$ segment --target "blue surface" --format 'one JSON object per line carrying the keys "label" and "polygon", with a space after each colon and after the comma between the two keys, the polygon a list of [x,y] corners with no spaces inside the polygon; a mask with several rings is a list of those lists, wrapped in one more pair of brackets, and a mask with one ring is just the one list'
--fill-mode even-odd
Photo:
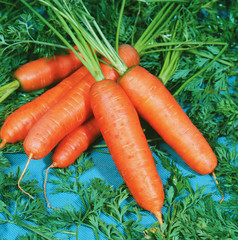
{"label": "blue surface", "polygon": [[[93,159],[95,166],[82,175],[80,179],[84,183],[89,181],[96,177],[103,179],[109,184],[116,188],[122,184],[123,180],[118,171],[110,155],[106,153],[101,153],[93,150],[90,155]],[[213,178],[209,175],[203,176],[198,174],[191,170],[175,152],[165,144],[163,144],[159,147],[169,152],[175,160],[175,162],[179,169],[182,170],[183,175],[195,175],[195,177],[191,179],[191,186],[195,189],[196,186],[208,185],[206,189],[206,193],[214,193],[214,200],[219,201],[221,197],[215,194],[217,191],[217,187]],[[43,183],[45,176],[45,171],[52,162],[51,159],[51,154],[40,160],[31,160],[27,171],[31,174],[23,180],[37,179],[39,182],[39,187],[43,189]],[[76,195],[64,193],[54,194],[50,194],[53,186],[49,181],[47,184],[47,196],[53,207],[60,208],[64,206],[72,204],[76,207],[80,206],[80,201]],[[5,224],[1,225],[0,234],[0,239],[15,240],[19,234],[21,235],[28,232],[25,230],[20,228],[13,224]],[[19,165],[22,170],[27,162],[27,156],[24,154],[7,154],[7,158],[11,161],[12,165],[8,171],[13,170],[14,173]],[[170,174],[166,169],[164,169],[159,158],[154,153],[155,160],[158,162],[156,166],[163,183],[165,185]],[[79,239],[95,240],[95,237],[92,230],[83,226],[79,230]],[[143,219],[142,223],[148,227],[156,221],[155,215],[148,213]],[[111,224],[117,224],[108,218],[106,216],[104,220]],[[56,177],[50,173],[47,180],[51,180]],[[107,239],[101,236],[100,235],[100,240]],[[166,210],[162,207],[162,213]],[[76,238],[68,238],[72,240]],[[63,237],[59,235],[58,237]]]}

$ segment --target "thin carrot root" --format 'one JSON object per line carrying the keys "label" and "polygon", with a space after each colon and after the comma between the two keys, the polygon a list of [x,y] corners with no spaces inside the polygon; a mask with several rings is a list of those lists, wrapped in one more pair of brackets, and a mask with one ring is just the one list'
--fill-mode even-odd
{"label": "thin carrot root", "polygon": [[162,215],[161,211],[158,211],[153,214],[157,217],[157,218],[160,226],[163,227],[163,222]]}
{"label": "thin carrot root", "polygon": [[225,195],[222,191],[220,187],[219,183],[217,179],[214,171],[213,170],[212,174],[216,183],[219,190],[222,196],[222,198],[219,203],[221,204],[223,202]]}
{"label": "thin carrot root", "polygon": [[3,139],[1,143],[0,144],[0,148],[1,150],[4,146],[5,148],[6,143],[7,143],[6,139]]}
{"label": "thin carrot root", "polygon": [[56,167],[57,167],[57,165],[55,162],[49,166],[46,170],[46,175],[44,183],[44,195],[47,202],[47,205],[49,208],[59,210],[57,208],[53,207],[50,206],[50,203],[46,195],[46,186],[48,173],[49,169]]}
{"label": "thin carrot root", "polygon": [[20,185],[20,183],[24,175],[29,164],[31,159],[32,159],[33,155],[32,153],[30,154],[25,167],[18,181],[18,185],[19,189],[33,199],[34,199],[34,197],[25,191],[24,191]]}

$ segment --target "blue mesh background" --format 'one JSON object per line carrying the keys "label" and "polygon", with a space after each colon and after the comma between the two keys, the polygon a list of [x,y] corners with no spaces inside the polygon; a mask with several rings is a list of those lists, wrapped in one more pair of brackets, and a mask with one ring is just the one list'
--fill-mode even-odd
{"label": "blue mesh background", "polygon": [[[109,153],[103,153],[96,151],[92,151],[88,157],[92,157],[95,166],[81,176],[80,180],[85,183],[90,181],[95,177],[103,179],[109,184],[116,188],[122,184],[123,180],[118,171]],[[159,147],[169,152],[175,161],[176,166],[181,170],[183,175],[194,175],[196,176],[190,179],[192,188],[200,187],[206,185],[206,193],[213,193],[213,197],[215,201],[219,201],[222,197],[218,193],[216,184],[212,176],[208,175],[204,176],[198,174],[190,169],[176,153],[169,147],[165,144],[163,144]],[[53,190],[53,185],[48,182],[47,185],[47,195],[52,207],[60,208],[71,204],[77,208],[81,207],[81,202],[78,196],[66,193],[50,194]],[[39,187],[43,189],[46,168],[52,163],[51,154],[50,154],[41,160],[31,160],[28,169],[29,176],[24,179],[25,180],[35,179],[39,181]],[[0,239],[14,240],[18,238],[18,234],[22,235],[29,231],[10,223],[1,225],[0,234]],[[27,160],[27,156],[24,154],[6,154],[7,158],[11,161],[12,166],[6,171],[11,171],[15,172],[18,165],[23,170]],[[163,184],[166,184],[170,173],[163,167],[159,158],[157,155],[153,154],[157,164],[156,164],[158,172],[162,180]],[[79,229],[79,239],[95,240],[94,232],[89,228],[82,226]],[[152,224],[157,221],[156,217],[151,213],[147,212],[146,216],[143,217],[142,224],[149,227]],[[118,224],[106,216],[101,218],[109,224]],[[48,180],[52,180],[56,177],[49,172]],[[56,237],[65,237],[65,235],[58,234]],[[100,235],[100,240],[107,239]],[[162,213],[166,210],[162,207]],[[67,238],[68,239],[75,239],[75,237]],[[104,141],[101,141],[100,144],[104,144]],[[71,228],[76,231],[76,226],[75,229]]]}

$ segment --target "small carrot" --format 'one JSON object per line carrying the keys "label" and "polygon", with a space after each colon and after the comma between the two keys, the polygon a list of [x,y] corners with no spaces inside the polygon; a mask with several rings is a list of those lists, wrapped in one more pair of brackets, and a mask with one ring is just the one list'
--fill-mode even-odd
{"label": "small carrot", "polygon": [[204,175],[207,174],[212,173],[217,165],[217,158],[206,140],[201,133],[191,121],[172,95],[161,82],[160,80],[150,73],[145,68],[138,66],[133,66],[117,81],[124,90],[132,101],[138,112],[158,133],[164,140],[167,144],[171,146],[190,167],[196,172]]}
{"label": "small carrot", "polygon": [[46,187],[48,172],[50,168],[54,168],[56,167],[61,168],[65,168],[73,164],[78,157],[85,151],[86,151],[91,144],[101,135],[98,125],[95,119],[93,117],[87,121],[83,124],[74,130],[69,134],[59,143],[54,152],[52,158],[53,163],[47,168],[44,186],[44,192],[45,198],[48,204],[48,207],[52,208],[48,199],[46,193]]}
{"label": "small carrot", "polygon": [[77,70],[72,74],[54,87],[50,89],[32,101],[22,106],[7,117],[3,124],[0,132],[0,136],[2,140],[0,145],[0,149],[4,147],[8,143],[15,143],[21,141],[23,141],[31,128],[47,110],[55,104],[75,85],[87,74],[88,74],[88,70],[83,66]]}
{"label": "small carrot", "polygon": [[[1,102],[9,96],[13,92],[19,88],[25,92],[34,91],[46,87],[63,79],[80,67],[82,63],[78,57],[70,50],[68,50],[69,54],[65,55],[57,55],[54,57],[49,58],[51,59],[45,58],[41,58],[30,62],[25,64],[17,69],[13,76],[14,80],[10,83],[5,85],[0,88],[0,92],[4,90],[4,94],[1,96],[0,101]],[[76,47],[73,48],[77,49]]]}
{"label": "small carrot", "polygon": [[84,123],[75,129],[69,134],[59,143],[54,152],[52,156],[53,164],[54,167],[65,168],[69,166],[74,163],[74,162],[92,143],[94,141],[101,135],[99,128],[97,124],[97,121],[92,116],[92,118],[88,120]]}
{"label": "small carrot", "polygon": [[162,218],[161,209],[163,205],[164,197],[164,193],[162,183],[157,171],[152,154],[141,126],[138,115],[132,103],[120,85],[110,80],[97,81],[91,88],[90,93],[90,99],[92,110],[101,132],[118,170],[123,178],[134,198],[139,205],[145,209],[155,214],[161,226],[162,224]]}

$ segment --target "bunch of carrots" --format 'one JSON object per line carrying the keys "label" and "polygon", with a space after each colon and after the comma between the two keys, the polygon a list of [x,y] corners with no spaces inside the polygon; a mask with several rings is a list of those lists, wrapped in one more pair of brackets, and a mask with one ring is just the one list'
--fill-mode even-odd
{"label": "bunch of carrots", "polygon": [[[164,201],[164,192],[162,183],[156,168],[152,154],[141,126],[139,116],[146,120],[164,140],[168,145],[172,147],[191,168],[198,173],[203,175],[213,173],[217,165],[217,158],[205,138],[188,117],[172,95],[158,78],[140,66],[140,48],[135,43],[134,47],[126,44],[118,46],[115,51],[106,41],[105,47],[101,50],[94,32],[87,32],[78,25],[73,25],[84,32],[84,37],[77,35],[78,39],[72,37],[75,47],[63,40],[70,51],[69,55],[58,57],[54,60],[49,61],[41,59],[29,63],[19,68],[14,75],[23,90],[30,91],[52,84],[52,82],[62,80],[31,102],[24,105],[7,117],[1,129],[0,136],[2,140],[0,148],[4,147],[6,143],[15,143],[23,140],[24,150],[28,157],[26,166],[18,182],[19,188],[33,198],[30,194],[24,191],[20,185],[21,180],[31,159],[42,159],[53,150],[52,163],[46,171],[53,167],[64,168],[69,166],[102,134],[117,168],[137,203],[142,207],[156,215],[160,225],[163,225],[161,209]],[[54,6],[49,0],[43,2],[54,10],[57,6],[62,14],[56,13],[65,30],[72,36],[71,30],[67,28],[66,22],[71,20],[66,7],[60,5]],[[23,0],[20,0],[36,14],[40,15]],[[86,16],[82,15],[81,21],[88,24]],[[45,67],[38,68],[39,60]],[[54,30],[62,40],[60,33],[54,29]],[[98,27],[94,19],[93,25]],[[92,36],[85,40],[85,36]],[[46,20],[42,19],[47,25]]]}

